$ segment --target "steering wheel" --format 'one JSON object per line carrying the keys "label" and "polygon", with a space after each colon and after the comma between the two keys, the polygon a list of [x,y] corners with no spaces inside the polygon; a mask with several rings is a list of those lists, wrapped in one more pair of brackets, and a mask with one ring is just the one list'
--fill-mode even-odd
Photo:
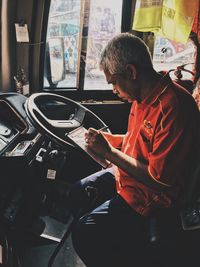
{"label": "steering wheel", "polygon": [[[87,129],[90,127],[99,128],[105,127],[106,125],[100,118],[91,111],[82,105],[70,99],[56,94],[48,93],[34,93],[26,100],[25,105],[25,109],[28,116],[35,127],[42,133],[55,141],[59,144],[63,146],[75,146],[72,142],[67,136],[68,133],[77,128],[83,126]],[[59,119],[51,118],[48,111],[48,107],[53,106],[51,105],[63,107],[67,114],[63,118]],[[106,130],[110,133],[109,129]]]}

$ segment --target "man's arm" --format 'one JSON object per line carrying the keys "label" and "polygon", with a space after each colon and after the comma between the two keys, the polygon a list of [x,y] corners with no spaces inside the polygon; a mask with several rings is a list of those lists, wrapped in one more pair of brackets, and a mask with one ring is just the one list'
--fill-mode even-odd
{"label": "man's arm", "polygon": [[126,135],[122,134],[113,134],[106,132],[102,132],[103,135],[110,144],[115,148],[121,148],[124,136]]}
{"label": "man's arm", "polygon": [[150,175],[148,171],[148,165],[142,163],[134,158],[131,157],[122,152],[116,148],[104,137],[104,133],[97,131],[99,130],[92,129],[90,128],[87,135],[86,136],[86,142],[88,146],[91,149],[96,153],[100,155],[124,171],[132,176],[138,181],[142,183],[155,189],[167,188],[168,186],[164,184],[158,182],[153,179]]}
{"label": "man's arm", "polygon": [[132,176],[138,181],[152,188],[157,189],[161,189],[168,188],[171,187],[165,184],[159,183],[153,179],[150,175],[148,171],[148,165],[141,162],[129,156],[115,148],[111,146],[110,145],[110,150],[105,154],[105,158],[127,173]]}

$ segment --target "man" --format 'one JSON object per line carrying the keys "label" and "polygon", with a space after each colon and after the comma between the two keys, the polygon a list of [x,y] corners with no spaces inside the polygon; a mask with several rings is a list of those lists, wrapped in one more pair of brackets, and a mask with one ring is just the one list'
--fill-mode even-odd
{"label": "man", "polygon": [[[155,238],[149,228],[149,220],[160,214],[166,214],[174,207],[179,207],[184,203],[185,192],[190,181],[191,173],[196,163],[199,146],[199,113],[193,97],[184,89],[172,81],[167,73],[159,73],[154,70],[148,48],[141,39],[128,33],[122,33],[113,38],[107,45],[102,53],[100,67],[104,71],[107,82],[113,85],[113,92],[122,99],[132,103],[129,118],[127,133],[123,135],[113,135],[90,128],[85,136],[88,147],[112,163],[112,167],[87,177],[74,186],[71,193],[74,209],[82,208],[82,215],[72,234],[74,247],[80,257],[87,266],[96,267],[137,266],[135,267],[151,266],[151,264],[146,265],[144,247],[148,238]],[[90,211],[84,215],[84,211]]]}

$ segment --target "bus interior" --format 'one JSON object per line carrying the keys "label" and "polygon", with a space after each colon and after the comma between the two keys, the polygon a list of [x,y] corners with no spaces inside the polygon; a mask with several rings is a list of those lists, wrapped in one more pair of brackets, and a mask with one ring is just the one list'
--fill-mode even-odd
{"label": "bus interior", "polygon": [[[1,17],[0,32],[0,56],[1,60],[0,77],[0,231],[0,266],[9,267],[81,267],[85,266],[73,249],[70,239],[70,233],[74,220],[64,200],[57,198],[58,194],[64,194],[65,188],[96,171],[101,170],[102,166],[71,140],[68,134],[82,126],[96,128],[109,127],[107,131],[114,133],[126,133],[130,103],[122,101],[112,91],[112,86],[107,84],[104,76],[98,65],[101,52],[106,44],[112,37],[121,32],[129,32],[143,39],[150,49],[154,66],[157,71],[169,71],[172,79],[186,88],[194,97],[200,110],[200,30],[199,1],[176,1],[100,0],[0,0]],[[195,226],[190,230],[183,230],[181,242],[188,267],[199,266],[198,252],[199,247],[200,206],[198,201],[196,209],[190,208],[191,219]],[[144,257],[152,256],[149,260],[149,267],[173,267],[166,264],[166,259],[172,252],[174,239],[167,240],[162,240],[151,239],[144,250]],[[144,19],[142,8],[149,10],[147,15],[148,19]],[[166,3],[165,16],[161,24],[163,7]],[[178,17],[180,10],[186,14]],[[154,17],[159,19],[153,19],[152,26],[149,20]],[[63,184],[63,192],[58,184]],[[197,196],[200,191],[196,186]],[[183,24],[187,15],[187,23]],[[130,262],[130,267],[135,266]],[[184,10],[183,5],[188,6]]]}

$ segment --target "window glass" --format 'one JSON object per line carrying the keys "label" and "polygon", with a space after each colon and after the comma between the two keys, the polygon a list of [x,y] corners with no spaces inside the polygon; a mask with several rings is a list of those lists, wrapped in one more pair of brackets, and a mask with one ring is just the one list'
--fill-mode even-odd
{"label": "window glass", "polygon": [[[156,37],[154,46],[153,59],[154,66],[157,71],[163,70],[167,70],[176,69],[178,66],[185,65],[184,68],[187,70],[192,71],[194,67],[196,49],[195,46],[191,40],[188,40],[188,41],[185,45],[181,43],[169,40],[169,39],[161,37]],[[190,72],[184,71],[182,73],[184,79],[189,79],[192,77],[191,76]],[[173,73],[172,76],[173,78]]]}
{"label": "window glass", "polygon": [[[80,31],[81,31],[80,24],[80,20],[81,0],[52,0],[50,8],[48,24],[47,33],[47,43],[52,39],[57,37],[62,38],[64,50],[65,73],[62,81],[58,81],[57,88],[62,87],[76,87],[77,69],[77,60],[79,39]],[[44,86],[49,88],[49,85],[47,77],[44,77]]]}
{"label": "window glass", "polygon": [[[79,0],[52,0],[50,8],[47,32],[46,61],[45,66],[44,87],[65,88],[78,88],[80,84],[84,85],[84,89],[110,89],[111,87],[105,81],[104,75],[99,69],[99,60],[100,54],[106,43],[115,35],[121,31],[122,0],[100,0],[89,0],[85,1]],[[64,72],[62,76],[59,69],[59,77],[63,78],[56,81],[57,73],[54,72],[61,66],[61,57],[56,57],[57,53],[52,53],[52,48],[49,48],[49,44],[53,41],[55,43],[57,37],[63,42],[64,68]],[[85,61],[84,66],[85,68],[84,75],[79,75],[83,70],[83,64],[80,68],[80,62]],[[54,64],[57,61],[56,67],[52,68],[52,55]],[[47,68],[47,61],[51,61]],[[79,78],[84,79],[84,81],[80,81]],[[83,14],[84,11],[89,14]],[[56,50],[61,49],[57,47]]]}
{"label": "window glass", "polygon": [[85,78],[84,89],[108,89],[112,87],[106,83],[105,78],[103,74],[99,69],[98,65],[101,52],[104,47],[110,39],[121,31],[121,22],[122,4],[122,0],[115,0],[111,1],[105,0],[91,0],[90,14],[89,23],[89,28],[87,46],[87,50],[86,65]]}

